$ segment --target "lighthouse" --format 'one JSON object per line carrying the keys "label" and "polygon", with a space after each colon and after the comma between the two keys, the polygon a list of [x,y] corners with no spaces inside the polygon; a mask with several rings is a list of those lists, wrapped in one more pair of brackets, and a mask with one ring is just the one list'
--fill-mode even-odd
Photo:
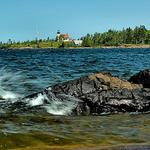
{"label": "lighthouse", "polygon": [[70,41],[70,37],[69,34],[62,34],[58,29],[56,36],[56,41],[58,41],[69,42]]}
{"label": "lighthouse", "polygon": [[56,41],[60,41],[60,36],[61,34],[59,30],[58,29],[56,37]]}

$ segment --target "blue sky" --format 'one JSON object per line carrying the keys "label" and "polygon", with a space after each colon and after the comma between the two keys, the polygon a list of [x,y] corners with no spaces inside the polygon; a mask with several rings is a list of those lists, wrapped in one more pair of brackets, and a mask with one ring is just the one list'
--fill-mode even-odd
{"label": "blue sky", "polygon": [[144,25],[150,29],[150,0],[0,0],[0,41],[6,41],[10,38],[17,41],[21,40],[28,40],[35,39],[36,35],[40,38],[48,38],[46,37],[54,38],[55,34],[58,29],[64,33],[68,33],[74,38],[78,38],[86,34],[86,33],[103,32],[110,28],[119,30],[125,27],[134,27],[137,25]]}

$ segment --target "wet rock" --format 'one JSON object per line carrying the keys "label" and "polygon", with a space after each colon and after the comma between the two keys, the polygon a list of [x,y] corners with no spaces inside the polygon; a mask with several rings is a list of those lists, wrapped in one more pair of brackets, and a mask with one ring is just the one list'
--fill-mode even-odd
{"label": "wet rock", "polygon": [[[150,112],[150,88],[147,88],[149,84],[148,71],[142,71],[139,76],[138,74],[133,77],[128,81],[119,79],[118,77],[115,77],[110,74],[106,73],[97,73],[82,77],[78,79],[54,85],[54,86],[46,88],[44,91],[30,95],[21,100],[17,101],[11,105],[10,104],[9,110],[13,112],[36,112],[40,111],[40,112],[44,110],[45,106],[50,105],[55,109],[53,110],[58,110],[65,111],[60,109],[64,108],[71,115],[94,115],[109,114],[131,112],[140,112],[144,113],[146,112]],[[68,107],[71,107],[71,112],[68,111]],[[57,108],[53,105],[57,104]],[[70,102],[74,100],[74,103]],[[136,81],[137,78],[137,83]]]}
{"label": "wet rock", "polygon": [[129,81],[130,82],[137,84],[142,84],[144,88],[150,88],[150,69],[148,69],[146,70],[140,71],[140,72],[130,78]]}
{"label": "wet rock", "polygon": [[95,73],[97,74],[92,74],[88,76],[72,81],[53,86],[51,89],[53,93],[55,93],[56,97],[58,96],[57,95],[65,93],[65,94],[73,96],[74,96],[82,101],[78,103],[78,106],[74,109],[73,113],[79,115],[99,115],[104,113],[108,113],[129,112],[145,112],[150,111],[150,98],[148,94],[146,97],[146,93],[149,93],[150,91],[148,88],[146,92],[143,91],[145,90],[141,84],[133,84],[127,81],[119,79],[119,78],[111,76],[110,74],[100,73]]}

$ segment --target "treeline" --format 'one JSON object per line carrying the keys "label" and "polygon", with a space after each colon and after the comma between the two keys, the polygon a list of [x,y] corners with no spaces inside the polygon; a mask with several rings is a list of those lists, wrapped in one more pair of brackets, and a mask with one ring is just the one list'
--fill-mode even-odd
{"label": "treeline", "polygon": [[48,39],[50,38],[46,39],[39,39],[38,41],[37,37],[35,40],[27,41],[23,41],[19,42],[21,41],[15,42],[17,41],[13,41],[10,39],[9,38],[8,42],[4,43],[1,42],[0,44],[0,48],[37,48],[41,46],[41,43],[43,47],[52,47],[50,46],[54,47],[57,46],[58,42],[57,44],[55,41]]}
{"label": "treeline", "polygon": [[62,41],[57,41],[49,38],[45,39],[38,39],[36,38],[35,40],[19,42],[12,41],[10,38],[7,43],[4,43],[0,42],[0,47],[1,49],[16,48],[48,48],[53,47],[51,48],[67,47],[75,47],[77,46],[73,43],[75,42],[69,41],[71,42],[65,42],[65,43]]}
{"label": "treeline", "polygon": [[127,44],[132,44],[136,45],[143,44],[150,44],[150,30],[146,29],[147,28],[143,25],[139,26],[138,28],[138,26],[133,29],[129,27],[130,28],[123,29],[122,31],[112,30],[111,29],[106,32],[102,33],[98,33],[92,34],[93,35],[87,34],[86,36],[82,37],[83,42],[82,45],[84,47],[91,47],[108,46],[119,46]]}
{"label": "treeline", "polygon": [[87,35],[81,38],[83,40],[82,45],[74,45],[76,44],[72,41],[67,42],[59,41],[55,40],[57,39],[50,39],[49,37],[46,39],[37,39],[29,41],[17,42],[13,41],[10,39],[5,43],[0,42],[0,49],[17,48],[47,48],[51,47],[55,48],[64,47],[94,47],[111,46],[115,46],[134,45],[150,45],[150,30],[146,29],[147,28],[143,25],[139,26],[138,28],[138,26],[133,29],[129,27],[120,31],[114,30],[111,29],[106,32],[102,33],[87,34]]}

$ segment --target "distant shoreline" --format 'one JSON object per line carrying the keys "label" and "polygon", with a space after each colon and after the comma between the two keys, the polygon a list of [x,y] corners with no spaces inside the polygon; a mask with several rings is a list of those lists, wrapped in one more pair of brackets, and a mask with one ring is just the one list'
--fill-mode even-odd
{"label": "distant shoreline", "polygon": [[[38,47],[40,48],[32,47],[21,47],[17,48],[17,47],[10,48],[6,48],[6,51],[7,50],[11,50],[15,49],[19,50],[30,49],[30,50],[37,49],[97,49],[95,48],[99,49],[97,48],[102,49],[112,49],[125,48],[123,49],[128,48],[133,48],[131,49],[138,48],[150,48],[150,45],[135,45],[131,44],[133,45],[127,44],[129,45],[125,44],[127,45],[113,46],[104,46],[90,47],[81,47],[83,46],[79,47],[81,46],[77,47],[66,47],[62,48],[52,47]],[[3,49],[0,50],[5,50],[5,48]]]}

